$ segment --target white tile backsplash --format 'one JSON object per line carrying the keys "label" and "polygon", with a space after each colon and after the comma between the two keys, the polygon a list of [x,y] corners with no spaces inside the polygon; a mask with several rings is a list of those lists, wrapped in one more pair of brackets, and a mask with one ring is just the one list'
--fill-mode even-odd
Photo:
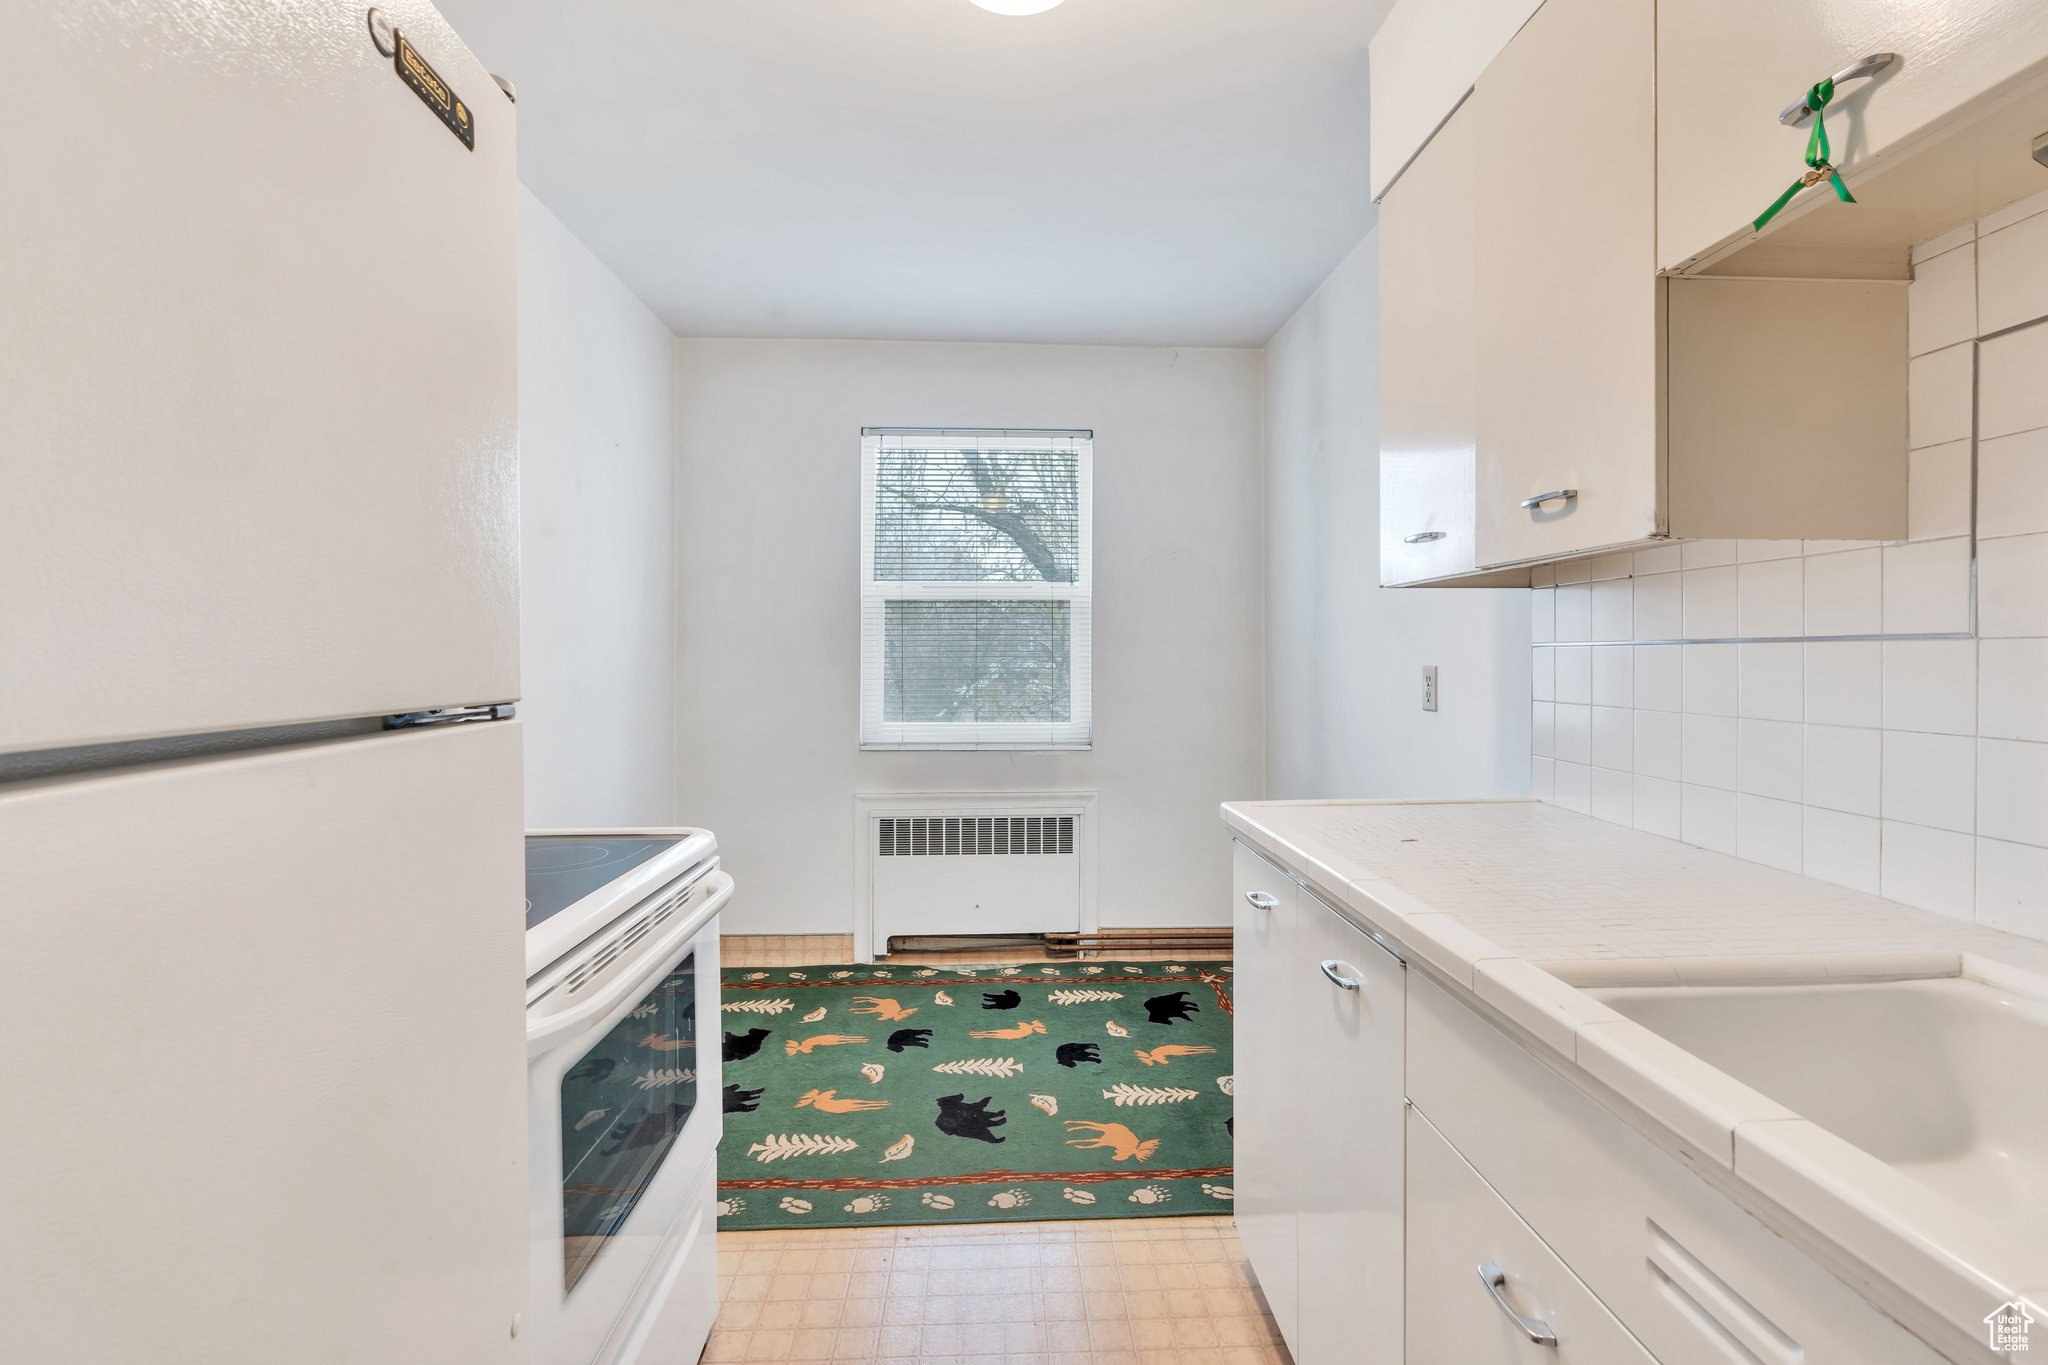
{"label": "white tile backsplash", "polygon": [[[1535,640],[1680,642],[1536,650],[1557,656],[1533,674],[1558,702],[1536,706],[1532,783],[1560,806],[2008,931],[2048,940],[2048,325],[1974,342],[1974,338],[2048,315],[2048,193],[1917,249],[1909,298],[1908,539],[1895,542],[1689,541],[1591,560],[1557,572],[1558,588],[1531,593]],[[1818,639],[1814,637],[1948,635],[1947,639]]]}
{"label": "white tile backsplash", "polygon": [[1979,476],[1982,487],[1979,535],[1988,538],[2048,532],[2048,428],[1984,441],[1979,449]]}
{"label": "white tile backsplash", "polygon": [[1909,363],[1909,445],[1913,450],[1969,438],[1971,432],[1972,350],[1967,343],[1915,357]]}
{"label": "white tile backsplash", "polygon": [[1739,676],[1738,714],[1745,718],[1779,721],[1797,721],[1803,718],[1803,668],[1804,646],[1796,643],[1746,644],[1738,646]]}
{"label": "white tile backsplash", "polygon": [[1888,641],[1883,644],[1883,726],[1887,729],[1970,735],[1976,733],[1976,642],[1972,640],[1940,640],[1936,641]]}
{"label": "white tile backsplash", "polygon": [[[1984,235],[1976,246],[1979,321],[1966,336],[1992,333],[2048,314],[2048,218],[2035,216]],[[1955,306],[1944,285],[1923,307],[1947,314]],[[1945,282],[1960,273],[1951,269],[1940,272]]]}
{"label": "white tile backsplash", "polygon": [[1640,640],[1677,639],[1683,637],[1683,621],[1681,588],[1682,576],[1674,572],[1666,572],[1633,578],[1632,638]]}
{"label": "white tile backsplash", "polygon": [[1798,637],[1803,631],[1803,563],[1796,555],[1798,542],[1789,542],[1795,548],[1795,557],[1740,564],[1738,571],[1738,632],[1745,637]]}
{"label": "white tile backsplash", "polygon": [[1909,457],[1908,514],[1908,539],[1916,541],[1969,535],[1970,529],[1971,482],[1970,471],[1971,442],[1963,440],[1911,451]]}
{"label": "white tile backsplash", "polygon": [[1882,741],[1881,812],[1886,820],[1967,833],[1973,830],[1975,815],[1975,741],[1969,737],[1885,730]]}
{"label": "white tile backsplash", "polygon": [[1814,635],[1874,634],[1882,631],[1882,550],[1876,547],[1861,550],[1813,555],[1803,560],[1804,586],[1804,633]]}
{"label": "white tile backsplash", "polygon": [[2048,372],[2048,327],[2033,327],[1988,340],[1979,346],[1978,438],[1985,441],[2018,432],[2048,427],[2048,384],[2041,381]]}
{"label": "white tile backsplash", "polygon": [[1914,269],[1914,287],[1908,293],[1909,353],[1916,356],[1974,339],[1980,333],[1977,324],[1977,248],[1966,245],[1923,261]]}
{"label": "white tile backsplash", "polygon": [[1970,541],[1965,537],[1945,540],[1886,546],[1883,550],[1883,631],[1888,634],[1908,634],[1957,632],[1969,629]]}
{"label": "white tile backsplash", "polygon": [[1683,675],[1682,688],[1682,711],[1691,714],[1734,716],[1739,712],[1739,669],[1740,647],[1733,644],[1690,644],[1682,646]]}

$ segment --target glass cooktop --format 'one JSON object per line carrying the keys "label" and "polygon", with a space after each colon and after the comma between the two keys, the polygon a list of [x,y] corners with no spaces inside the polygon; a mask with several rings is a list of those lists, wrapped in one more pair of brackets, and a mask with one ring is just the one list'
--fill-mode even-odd
{"label": "glass cooktop", "polygon": [[544,836],[525,840],[526,928],[532,929],[613,880],[682,842],[682,838],[612,839]]}

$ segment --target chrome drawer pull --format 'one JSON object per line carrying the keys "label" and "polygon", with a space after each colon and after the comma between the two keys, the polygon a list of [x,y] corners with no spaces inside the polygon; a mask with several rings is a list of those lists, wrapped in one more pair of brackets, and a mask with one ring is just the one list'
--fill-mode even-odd
{"label": "chrome drawer pull", "polygon": [[1403,543],[1412,545],[1433,542],[1446,538],[1447,533],[1442,531],[1425,531],[1405,536]]}
{"label": "chrome drawer pull", "polygon": [[[1333,959],[1323,961],[1319,964],[1322,975],[1333,984],[1346,991],[1359,991],[1364,983],[1361,974],[1356,976],[1348,976],[1341,973],[1338,969],[1349,965]],[[1358,971],[1354,966],[1351,971]]]}
{"label": "chrome drawer pull", "polygon": [[1498,1307],[1533,1344],[1553,1349],[1558,1347],[1558,1339],[1545,1322],[1523,1316],[1510,1305],[1504,1293],[1507,1276],[1505,1270],[1491,1262],[1478,1265],[1477,1273]]}
{"label": "chrome drawer pull", "polygon": [[1273,897],[1264,893],[1255,891],[1247,891],[1244,898],[1253,908],[1263,911],[1271,911],[1277,904],[1277,900]]}
{"label": "chrome drawer pull", "polygon": [[1553,501],[1574,501],[1578,495],[1578,489],[1561,489],[1538,494],[1521,501],[1520,508],[1527,510],[1536,510]]}

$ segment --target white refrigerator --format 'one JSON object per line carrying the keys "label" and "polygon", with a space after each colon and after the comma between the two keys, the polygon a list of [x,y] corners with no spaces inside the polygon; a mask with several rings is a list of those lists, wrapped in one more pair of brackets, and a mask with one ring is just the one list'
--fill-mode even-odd
{"label": "white refrigerator", "polygon": [[520,731],[509,719],[386,729],[386,718],[512,702],[518,694],[514,106],[427,3],[391,0],[374,11],[339,0],[63,0],[11,7],[0,49],[0,1360],[31,1365],[418,1365],[519,1360],[526,1274]]}

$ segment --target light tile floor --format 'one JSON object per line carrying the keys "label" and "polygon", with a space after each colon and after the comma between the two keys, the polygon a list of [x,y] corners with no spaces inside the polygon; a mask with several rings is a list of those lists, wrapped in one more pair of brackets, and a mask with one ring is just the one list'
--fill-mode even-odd
{"label": "light tile floor", "polygon": [[[1011,1362],[1017,1365],[1235,1365],[1289,1360],[1226,1216],[1014,1224],[720,1233],[719,1241],[720,1316],[704,1361]],[[767,938],[727,936],[720,945],[725,966],[788,966],[845,960],[852,947],[844,937]],[[941,965],[1041,959],[1036,953],[918,957],[913,960]],[[1134,954],[1139,960],[1169,958],[1171,954]]]}

